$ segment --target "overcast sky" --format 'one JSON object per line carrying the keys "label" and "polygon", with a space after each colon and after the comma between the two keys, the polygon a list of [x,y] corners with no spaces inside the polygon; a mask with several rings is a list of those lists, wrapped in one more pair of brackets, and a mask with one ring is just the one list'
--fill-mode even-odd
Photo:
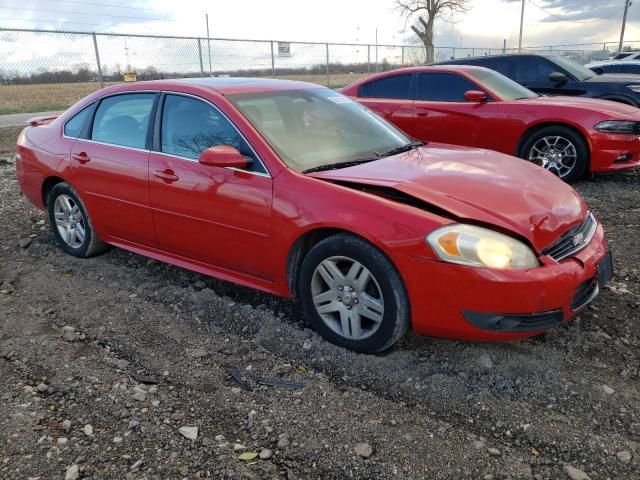
{"label": "overcast sky", "polygon": [[[46,28],[202,36],[206,34],[205,13],[209,13],[211,37],[374,43],[377,27],[380,43],[405,43],[415,40],[407,22],[393,9],[393,0],[238,0],[181,0],[75,0],[1,0],[0,5],[0,27]],[[611,41],[618,41],[624,0],[526,0],[524,45],[529,46]],[[456,23],[438,22],[435,43],[440,46],[473,47],[498,47],[505,38],[509,46],[517,46],[521,0],[468,0],[472,10],[453,19]],[[630,9],[626,40],[640,40],[640,1]]]}

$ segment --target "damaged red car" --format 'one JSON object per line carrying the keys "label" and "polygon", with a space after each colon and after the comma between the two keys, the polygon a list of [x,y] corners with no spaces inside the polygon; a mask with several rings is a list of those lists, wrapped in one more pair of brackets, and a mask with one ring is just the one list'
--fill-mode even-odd
{"label": "damaged red car", "polygon": [[378,352],[390,348],[410,328],[420,334],[470,340],[508,340],[538,334],[565,321],[591,302],[613,273],[602,226],[579,194],[544,168],[487,150],[416,142],[356,102],[332,90],[299,82],[227,78],[144,82],[109,87],[92,94],[55,119],[34,119],[18,138],[16,166],[20,187],[30,201],[48,212],[52,231],[64,252],[79,257],[90,257],[112,245],[181,267],[285,297],[299,297],[309,323],[327,340],[359,352]]}

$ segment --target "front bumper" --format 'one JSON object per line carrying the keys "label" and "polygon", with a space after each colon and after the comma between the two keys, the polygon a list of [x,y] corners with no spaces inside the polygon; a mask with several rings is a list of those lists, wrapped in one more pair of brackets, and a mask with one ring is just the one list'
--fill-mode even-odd
{"label": "front bumper", "polygon": [[591,164],[590,171],[593,173],[607,173],[639,167],[640,165],[640,137],[634,135],[612,134],[600,132],[593,132],[590,139],[591,145]]}
{"label": "front bumper", "polygon": [[[541,258],[543,266],[529,270],[495,270],[467,267],[436,261],[404,256],[397,260],[408,290],[412,315],[412,326],[415,332],[425,335],[466,340],[508,340],[534,335],[542,332],[572,318],[578,310],[587,304],[577,305],[578,296],[583,293],[594,293],[580,290],[586,285],[598,284],[598,266],[605,258],[607,250],[603,227],[599,224],[592,241],[583,249],[572,256],[558,262],[547,256]],[[474,318],[469,318],[470,312]]]}

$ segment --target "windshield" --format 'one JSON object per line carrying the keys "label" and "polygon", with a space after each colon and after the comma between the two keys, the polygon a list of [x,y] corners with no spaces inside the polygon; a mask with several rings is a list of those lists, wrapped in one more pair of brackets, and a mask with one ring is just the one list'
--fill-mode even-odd
{"label": "windshield", "polygon": [[539,95],[501,74],[495,71],[486,69],[475,69],[466,71],[470,76],[497,95],[500,99],[506,101],[539,97]]}
{"label": "windshield", "polygon": [[343,164],[376,159],[391,151],[412,144],[412,140],[381,118],[347,97],[327,88],[319,88],[231,95],[229,99],[252,124],[289,167],[299,172],[331,165]]}
{"label": "windshield", "polygon": [[577,80],[582,81],[587,80],[593,77],[594,72],[579,64],[565,57],[559,56],[554,57],[549,57],[549,61],[550,60],[558,65],[564,69],[577,79]]}

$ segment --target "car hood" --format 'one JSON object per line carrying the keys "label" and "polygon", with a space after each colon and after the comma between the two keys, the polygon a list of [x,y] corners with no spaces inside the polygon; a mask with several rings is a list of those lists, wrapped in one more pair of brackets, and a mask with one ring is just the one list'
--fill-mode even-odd
{"label": "car hood", "polygon": [[545,107],[550,106],[567,108],[572,107],[581,108],[599,112],[608,116],[616,117],[633,118],[640,121],[640,110],[636,107],[617,102],[606,100],[582,97],[548,96],[542,96],[521,100],[517,100],[518,104],[537,105]]}
{"label": "car hood", "polygon": [[626,74],[611,74],[594,75],[583,82],[598,83],[603,83],[607,82],[618,83],[640,83],[640,75]]}
{"label": "car hood", "polygon": [[553,244],[565,231],[583,221],[587,213],[586,203],[575,190],[547,171],[526,161],[492,151],[439,144],[429,145],[409,152],[351,167],[308,174],[316,178],[340,183],[370,185],[393,189],[447,212],[458,221],[492,225],[504,230],[509,230],[527,239],[538,252]]}

